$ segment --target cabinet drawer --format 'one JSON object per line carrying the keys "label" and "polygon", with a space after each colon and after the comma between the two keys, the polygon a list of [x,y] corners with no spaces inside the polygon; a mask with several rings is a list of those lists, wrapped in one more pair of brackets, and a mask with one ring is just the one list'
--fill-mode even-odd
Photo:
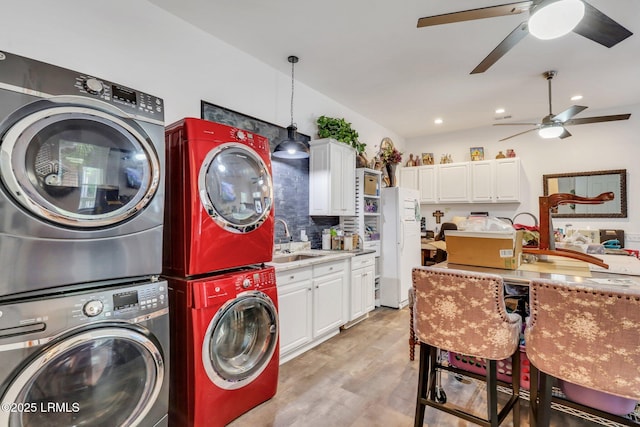
{"label": "cabinet drawer", "polygon": [[373,254],[372,255],[368,255],[354,256],[351,260],[351,269],[354,270],[365,267],[374,265],[375,261]]}
{"label": "cabinet drawer", "polygon": [[311,280],[312,276],[312,271],[311,267],[304,268],[291,270],[276,274],[276,278],[277,286],[281,286],[305,280]]}
{"label": "cabinet drawer", "polygon": [[313,273],[314,277],[318,277],[336,273],[344,271],[345,267],[345,260],[340,260],[338,261],[329,262],[318,264],[313,266]]}

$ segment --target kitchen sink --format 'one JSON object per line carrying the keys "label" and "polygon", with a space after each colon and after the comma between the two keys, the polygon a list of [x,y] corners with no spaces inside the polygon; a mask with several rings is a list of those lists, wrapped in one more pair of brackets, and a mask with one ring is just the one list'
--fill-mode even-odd
{"label": "kitchen sink", "polygon": [[285,263],[304,260],[307,259],[314,258],[322,255],[297,254],[296,254],[292,254],[292,255],[274,257],[271,262],[278,263]]}

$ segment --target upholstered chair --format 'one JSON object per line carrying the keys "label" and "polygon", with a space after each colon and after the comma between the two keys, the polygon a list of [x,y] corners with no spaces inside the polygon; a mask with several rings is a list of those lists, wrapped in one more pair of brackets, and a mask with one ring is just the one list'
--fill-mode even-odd
{"label": "upholstered chair", "polygon": [[[596,287],[581,283],[556,282],[547,280],[534,280],[530,285],[530,314],[525,331],[526,351],[531,364],[531,391],[530,422],[531,426],[549,426],[550,404],[552,400],[604,418],[608,418],[620,424],[640,425],[625,417],[610,413],[623,402],[631,400],[631,412],[640,397],[640,289],[618,284],[607,286],[601,284]],[[559,379],[562,386],[570,386],[572,391],[580,387],[587,387],[568,401],[558,394],[552,396],[552,378]],[[605,392],[595,398],[588,396],[595,391]],[[592,403],[582,401],[588,398]]]}
{"label": "upholstered chair", "polygon": [[[415,333],[420,345],[419,379],[415,422],[415,426],[423,426],[426,405],[430,406],[483,426],[498,426],[512,411],[514,427],[519,427],[520,352],[519,343],[522,321],[519,315],[506,312],[505,308],[503,280],[500,276],[433,267],[415,267],[412,272],[415,297],[413,308]],[[487,419],[466,411],[451,403],[439,403],[435,394],[437,370],[451,371],[487,381]],[[440,350],[486,359],[486,375],[472,374],[454,367],[438,364],[437,357]],[[512,357],[512,387],[509,399],[498,412],[496,361]]]}

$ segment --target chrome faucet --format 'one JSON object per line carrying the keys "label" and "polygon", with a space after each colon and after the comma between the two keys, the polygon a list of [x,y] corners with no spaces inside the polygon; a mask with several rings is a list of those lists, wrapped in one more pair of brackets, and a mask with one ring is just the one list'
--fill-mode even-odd
{"label": "chrome faucet", "polygon": [[283,224],[286,241],[286,247],[282,247],[282,244],[281,247],[281,252],[286,253],[290,253],[292,237],[289,230],[287,223],[282,219],[280,218],[276,218],[275,223],[279,222]]}

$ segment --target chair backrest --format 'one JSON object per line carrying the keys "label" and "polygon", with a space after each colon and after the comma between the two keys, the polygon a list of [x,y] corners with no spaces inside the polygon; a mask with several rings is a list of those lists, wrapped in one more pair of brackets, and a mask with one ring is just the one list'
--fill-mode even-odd
{"label": "chair backrest", "polygon": [[414,321],[417,339],[435,347],[463,354],[495,360],[500,360],[511,356],[518,347],[521,327],[521,318],[516,314],[507,313],[505,309],[502,278],[496,275],[433,267],[415,267],[412,272],[415,291],[414,312]]}
{"label": "chair backrest", "polygon": [[584,284],[538,280],[530,284],[530,314],[525,332],[525,336],[528,358],[538,369],[557,378],[586,387],[631,399],[640,399],[640,292],[618,287],[594,287]]}

